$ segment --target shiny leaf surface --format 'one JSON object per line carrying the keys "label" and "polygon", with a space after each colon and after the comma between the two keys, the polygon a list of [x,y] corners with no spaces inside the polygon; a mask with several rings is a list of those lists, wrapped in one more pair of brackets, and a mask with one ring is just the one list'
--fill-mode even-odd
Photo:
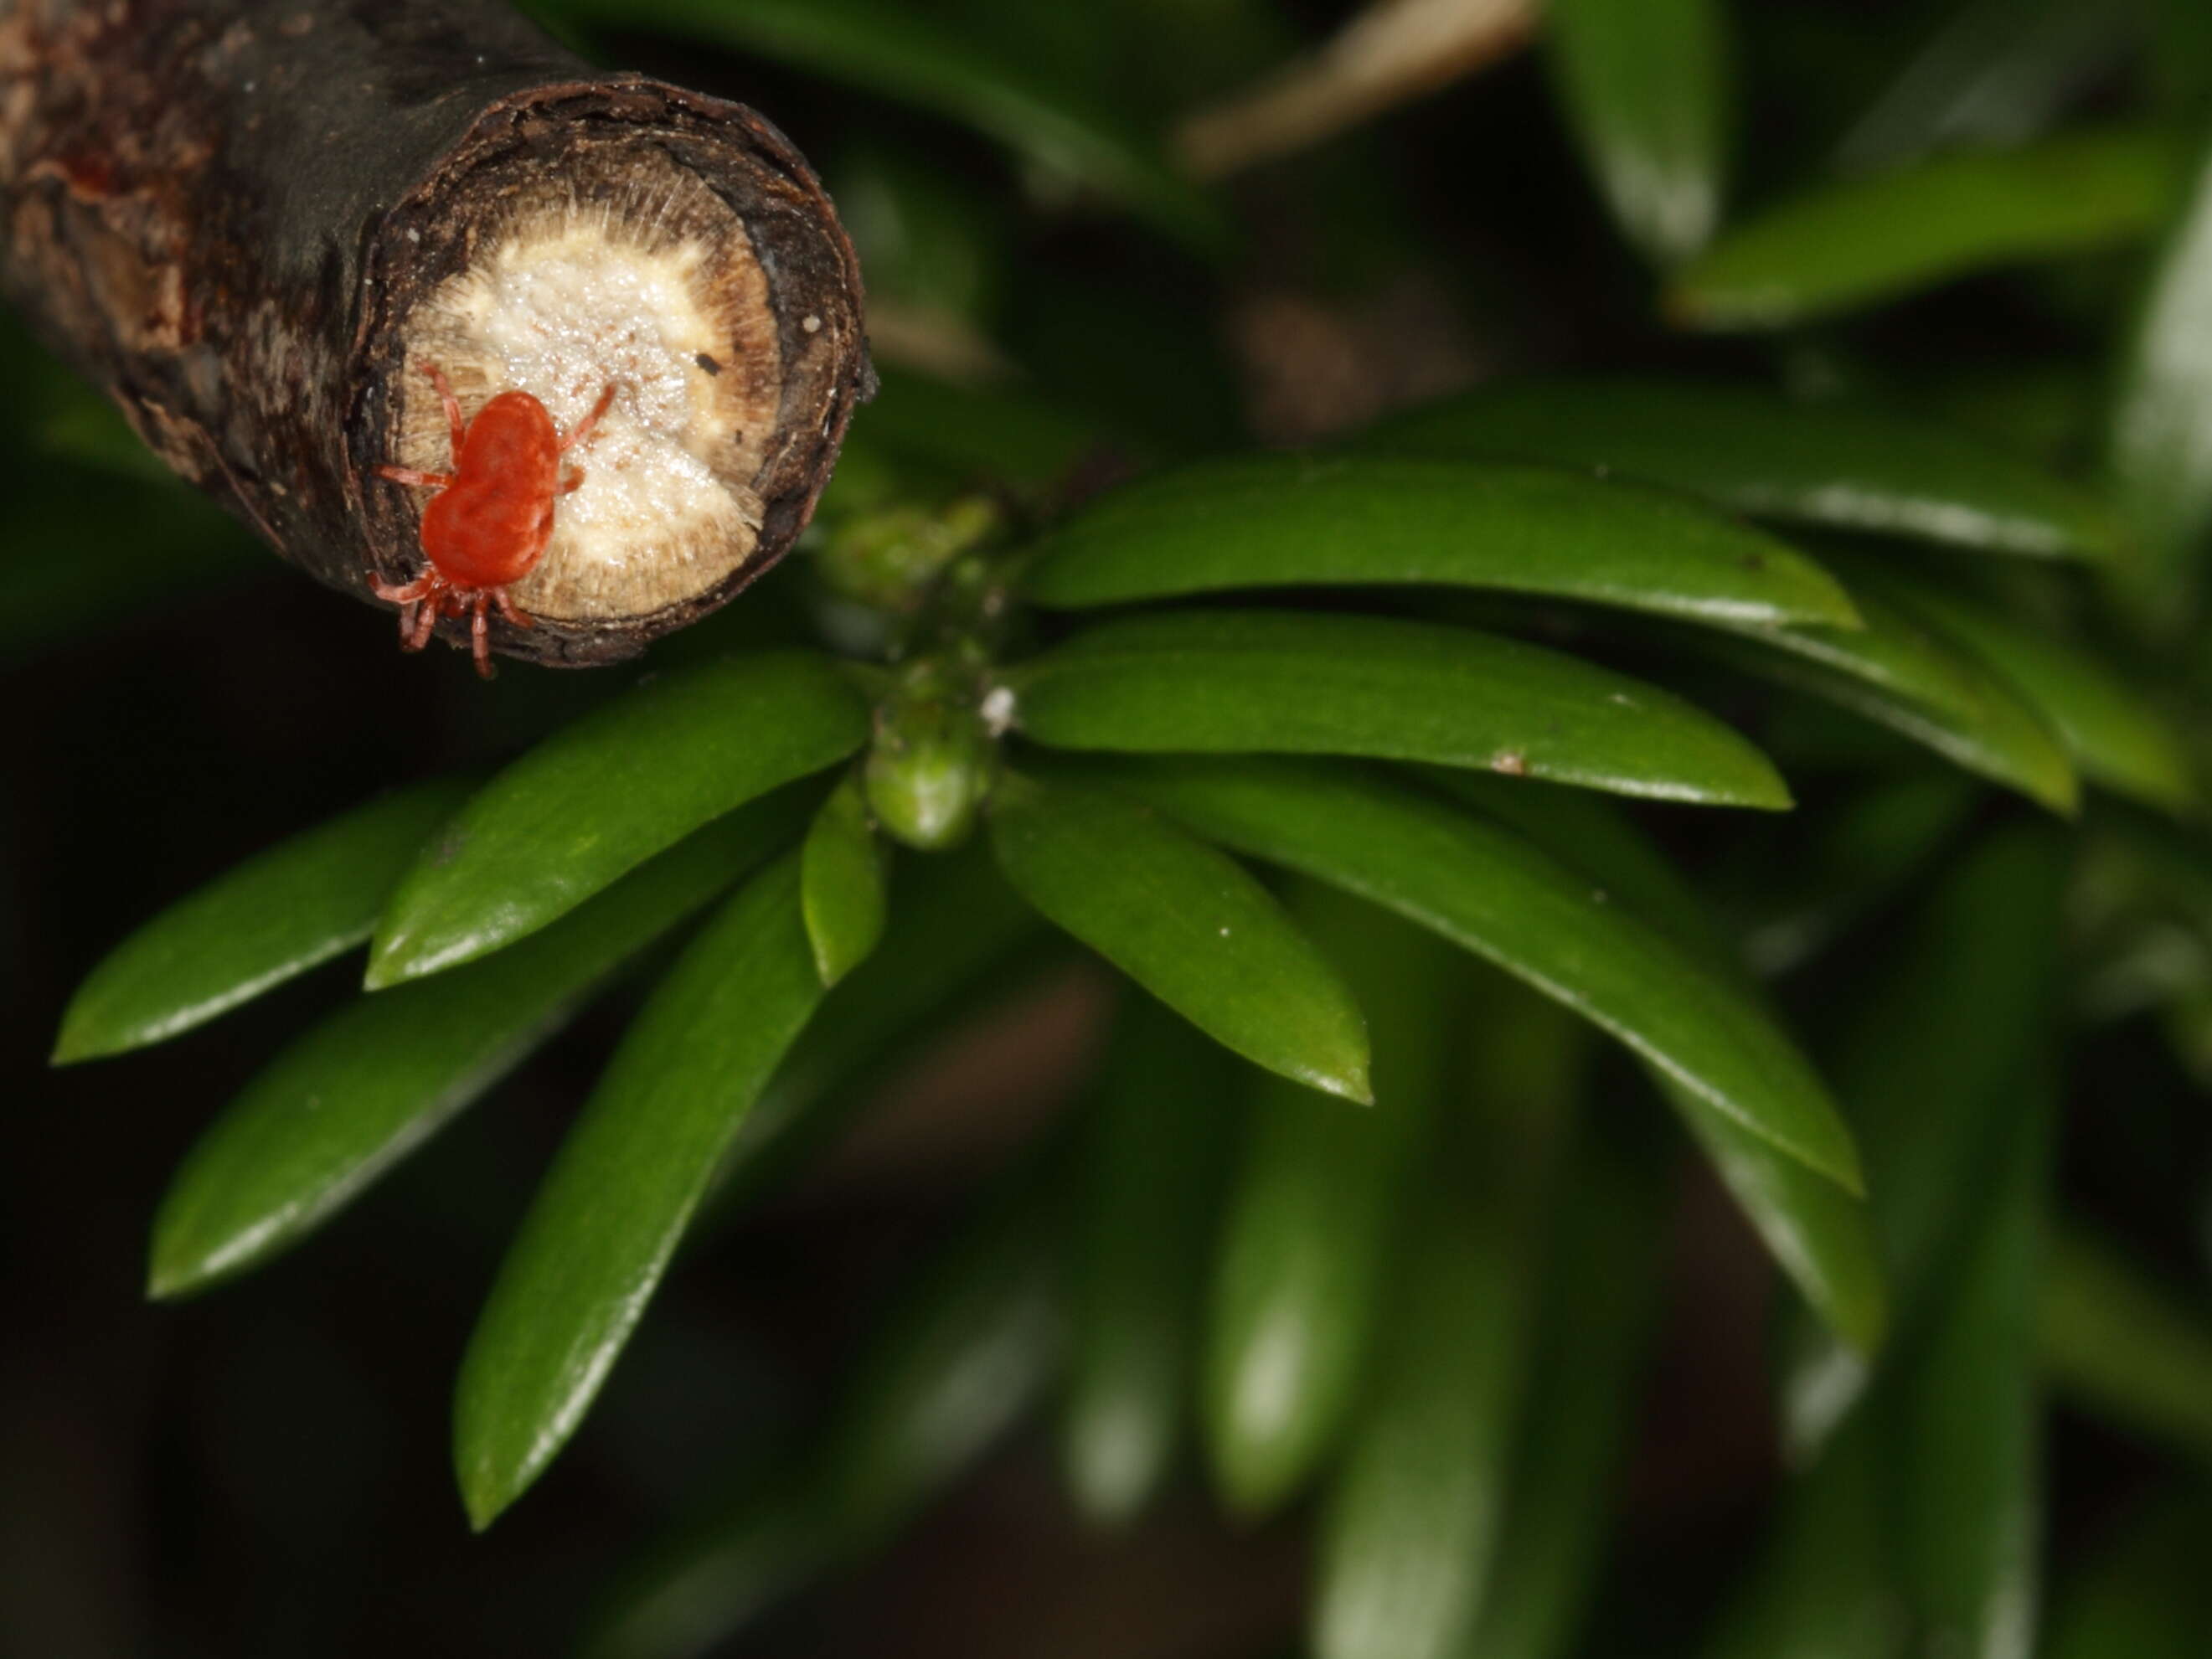
{"label": "shiny leaf surface", "polygon": [[[2084,778],[2169,811],[2187,808],[2197,798],[2192,762],[2178,733],[2147,700],[2089,652],[1935,586],[1886,573],[1874,585],[1876,592],[1993,670],[2039,713],[2062,741]],[[1866,573],[1855,568],[1854,582],[1867,586]]]}
{"label": "shiny leaf surface", "polygon": [[481,1530],[538,1478],[577,1428],[642,1314],[737,1126],[823,995],[799,914],[798,857],[788,855],[751,879],[694,940],[635,1020],[542,1183],[498,1273],[465,1355],[455,1400],[455,1460],[463,1497],[472,1523]]}
{"label": "shiny leaf surface", "polygon": [[817,813],[803,844],[801,867],[802,913],[817,969],[825,987],[835,985],[871,953],[884,934],[888,907],[886,853],[876,842],[864,796],[856,779],[849,777],[830,794]]}
{"label": "shiny leaf surface", "polygon": [[1060,748],[1151,752],[1345,753],[1476,768],[1628,794],[1706,804],[1787,807],[1788,789],[1767,760],[1729,727],[1667,693],[1559,653],[1467,629],[1379,618],[1279,611],[1175,611],[1105,623],[1007,673],[1018,728],[1034,740]]}
{"label": "shiny leaf surface", "polygon": [[64,1013],[52,1057],[58,1065],[156,1043],[198,1025],[368,940],[391,889],[433,830],[465,799],[469,786],[459,781],[442,781],[394,792],[268,849],[166,909],[113,949],[82,981]]}
{"label": "shiny leaf surface", "polygon": [[1608,1030],[1648,1062],[1756,1135],[1851,1191],[1859,1188],[1858,1160],[1850,1136],[1811,1067],[1768,1016],[1735,985],[1657,933],[1606,902],[1605,896],[1521,837],[1399,787],[1345,770],[1286,763],[1129,764],[1114,769],[1115,781],[1225,845],[1357,891],[1486,957]]}
{"label": "shiny leaf surface", "polygon": [[520,946],[435,981],[357,1000],[303,1035],[251,1081],[198,1141],[178,1170],[155,1218],[148,1289],[157,1298],[184,1294],[254,1266],[299,1241],[494,1085],[563,1023],[578,1005],[630,957],[799,833],[805,803],[787,796],[763,801],[690,837]]}
{"label": "shiny leaf surface", "polygon": [[993,800],[990,821],[993,849],[1010,883],[1046,917],[1091,947],[1217,1041],[1258,1065],[1310,1087],[1364,1103],[1370,1099],[1365,1023],[1342,981],[1261,885],[1236,863],[1142,806],[1097,792],[1009,777]]}
{"label": "shiny leaf surface", "polygon": [[[1077,607],[1223,590],[1306,585],[1462,586],[1540,594],[1720,623],[1818,622],[1849,627],[1856,617],[1847,596],[1815,563],[1779,541],[1657,490],[1603,483],[1552,467],[1382,455],[1250,456],[1209,461],[1148,477],[1110,492],[1043,537],[1024,577],[1024,588],[1043,605]],[[1422,433],[1419,416],[1395,431]]]}
{"label": "shiny leaf surface", "polygon": [[868,706],[827,659],[808,653],[775,652],[730,658],[653,679],[558,732],[501,772],[465,805],[403,880],[383,915],[372,951],[368,982],[373,989],[442,970],[502,947],[542,927],[693,830],[785,782],[837,763],[867,741]]}

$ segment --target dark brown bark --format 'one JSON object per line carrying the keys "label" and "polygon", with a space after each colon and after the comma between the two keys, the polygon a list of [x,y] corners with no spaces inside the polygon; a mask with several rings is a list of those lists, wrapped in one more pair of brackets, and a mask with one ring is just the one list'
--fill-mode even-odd
{"label": "dark brown bark", "polygon": [[59,352],[112,395],[155,453],[257,528],[282,554],[324,582],[367,599],[373,574],[402,581],[423,568],[416,533],[422,495],[374,477],[373,467],[402,458],[409,401],[422,422],[422,349],[410,361],[410,319],[545,200],[621,213],[623,201],[689,191],[695,217],[736,221],[720,244],[714,314],[737,319],[726,354],[698,353],[702,372],[761,420],[716,419],[733,447],[701,458],[744,506],[748,532],[704,564],[710,585],[639,605],[635,595],[494,634],[505,653],[574,665],[612,661],[722,604],[776,560],[805,526],[868,379],[856,264],[825,195],[790,143],[750,109],[632,75],[597,75],[499,5],[453,0],[0,0],[0,288]]}

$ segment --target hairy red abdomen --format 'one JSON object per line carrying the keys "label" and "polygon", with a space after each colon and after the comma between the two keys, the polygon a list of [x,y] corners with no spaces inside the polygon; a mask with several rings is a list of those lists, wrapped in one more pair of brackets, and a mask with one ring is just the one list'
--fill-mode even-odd
{"label": "hairy red abdomen", "polygon": [[486,403],[470,422],[455,464],[453,482],[428,502],[422,514],[419,538],[424,552],[439,571],[455,586],[487,587],[518,581],[534,567],[550,538],[562,471],[560,435],[545,406],[530,392],[509,390]]}

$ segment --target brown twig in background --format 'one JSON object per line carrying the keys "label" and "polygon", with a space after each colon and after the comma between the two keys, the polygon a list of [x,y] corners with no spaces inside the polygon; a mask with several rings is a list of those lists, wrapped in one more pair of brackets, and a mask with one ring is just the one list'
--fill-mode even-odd
{"label": "brown twig in background", "polygon": [[565,431],[611,381],[623,388],[584,460],[586,487],[563,500],[544,560],[514,592],[539,625],[495,628],[495,646],[508,654],[578,665],[617,659],[722,604],[778,558],[805,525],[867,376],[858,267],[826,196],[789,141],[747,108],[633,75],[599,75],[487,0],[0,0],[0,289],[58,350],[113,397],[149,446],[316,578],[358,597],[419,573],[419,492],[375,477],[379,463],[443,471],[447,427],[426,370],[441,367],[469,410],[511,386],[538,396]]}
{"label": "brown twig in background", "polygon": [[1460,79],[1517,49],[1534,30],[1541,0],[1374,0],[1319,51],[1288,66],[1259,86],[1188,118],[1176,133],[1176,146],[1187,168],[1202,179],[1221,178],[1303,149],[1385,111]]}

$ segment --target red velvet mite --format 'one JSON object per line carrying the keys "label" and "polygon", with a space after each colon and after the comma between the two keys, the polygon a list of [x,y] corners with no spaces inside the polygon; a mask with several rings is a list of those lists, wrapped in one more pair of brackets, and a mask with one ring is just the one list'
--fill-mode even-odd
{"label": "red velvet mite", "polygon": [[561,436],[546,407],[532,393],[516,389],[498,394],[465,422],[456,396],[441,370],[431,365],[427,371],[440,395],[450,428],[453,471],[436,474],[383,464],[374,469],[379,476],[404,484],[437,489],[422,513],[419,539],[430,568],[410,583],[396,586],[372,578],[375,597],[398,604],[403,650],[422,650],[439,616],[472,613],[472,648],[477,673],[487,679],[494,673],[488,649],[488,608],[494,605],[519,629],[534,625],[507,592],[538,564],[552,532],[555,498],[577,489],[585,477],[580,466],[562,471],[561,456],[587,441],[616,397],[617,386],[609,384],[586,416],[568,435]]}

